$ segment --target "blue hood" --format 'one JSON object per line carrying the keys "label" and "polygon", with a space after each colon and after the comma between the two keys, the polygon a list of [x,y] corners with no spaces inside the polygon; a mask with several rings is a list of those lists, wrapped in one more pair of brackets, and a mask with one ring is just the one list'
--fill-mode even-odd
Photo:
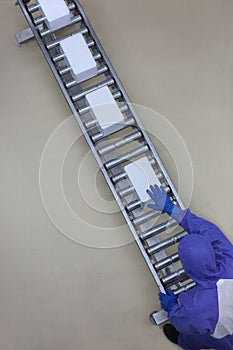
{"label": "blue hood", "polygon": [[214,249],[211,243],[204,237],[197,234],[186,235],[179,244],[178,251],[182,265],[187,275],[192,279],[198,284],[204,287],[209,287],[213,286],[217,282],[221,275],[218,265],[216,261],[216,257]]}

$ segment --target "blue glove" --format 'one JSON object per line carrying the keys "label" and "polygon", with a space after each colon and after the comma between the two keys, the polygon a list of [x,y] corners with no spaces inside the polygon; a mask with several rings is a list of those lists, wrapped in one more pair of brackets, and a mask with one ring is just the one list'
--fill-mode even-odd
{"label": "blue glove", "polygon": [[159,298],[161,303],[161,307],[166,311],[169,312],[172,308],[173,306],[178,304],[177,299],[177,298],[173,292],[171,291],[173,290],[168,289],[167,292],[169,294],[165,294],[161,292],[159,294]]}
{"label": "blue glove", "polygon": [[175,206],[174,202],[173,204],[166,192],[162,186],[160,187],[157,185],[152,186],[151,184],[150,189],[150,191],[148,188],[147,192],[151,198],[155,203],[156,204],[148,204],[148,207],[158,211],[167,212],[170,216]]}
{"label": "blue glove", "polygon": [[182,212],[183,214],[185,212],[179,207],[174,204],[170,199],[163,187],[159,187],[156,185],[152,186],[150,186],[150,190],[147,190],[147,192],[152,199],[155,203],[156,204],[148,204],[148,207],[158,211],[166,212],[169,215],[179,223],[182,216]]}

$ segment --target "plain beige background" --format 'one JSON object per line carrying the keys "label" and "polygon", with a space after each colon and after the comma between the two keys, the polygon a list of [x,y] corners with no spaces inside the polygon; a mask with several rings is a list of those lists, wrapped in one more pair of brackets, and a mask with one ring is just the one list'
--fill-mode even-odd
{"label": "plain beige background", "polygon": [[[32,41],[20,49],[15,45],[14,34],[27,26],[19,8],[14,7],[14,1],[2,0],[0,4],[1,82],[1,127],[0,131],[1,173],[0,288],[0,350],[72,350],[76,349],[89,350],[132,350],[173,349],[177,348],[163,337],[161,328],[150,325],[148,318],[149,313],[158,307],[157,288],[134,242],[115,249],[96,249],[75,243],[67,238],[52,224],[43,206],[39,189],[39,167],[42,151],[50,135],[61,122],[70,116],[70,111],[36,43]],[[126,89],[133,102],[158,111],[177,128],[189,150],[194,170],[194,184],[190,208],[219,225],[229,238],[233,239],[232,197],[233,105],[232,93],[233,85],[233,2],[229,0],[117,0],[101,0],[97,1],[82,1],[83,6]],[[72,178],[73,196],[79,201],[83,201],[75,184],[75,167],[67,163],[67,188]],[[96,220],[108,221],[108,226],[116,225],[117,220],[122,224],[120,215],[96,215]],[[86,147],[84,141],[74,148],[70,159],[74,161]],[[111,196],[104,182],[99,178],[99,191],[110,201]],[[175,181],[176,173],[166,157],[164,161]],[[79,229],[91,233],[91,227],[84,223]],[[155,123],[151,117],[151,129]]]}

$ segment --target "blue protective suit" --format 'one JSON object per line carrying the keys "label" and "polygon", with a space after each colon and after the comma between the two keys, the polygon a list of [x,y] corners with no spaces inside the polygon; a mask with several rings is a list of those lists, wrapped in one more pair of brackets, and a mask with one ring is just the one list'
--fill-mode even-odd
{"label": "blue protective suit", "polygon": [[[179,224],[189,233],[180,243],[178,249],[179,255],[184,269],[189,277],[195,281],[196,285],[192,290],[180,294],[179,299],[180,303],[171,308],[168,314],[171,323],[180,333],[177,343],[185,350],[213,349],[224,350],[233,349],[233,312],[228,312],[222,324],[228,324],[228,330],[225,331],[225,336],[221,337],[222,333],[217,332],[218,336],[214,337],[213,335],[219,325],[220,319],[220,309],[221,303],[219,290],[219,282],[226,279],[233,287],[233,246],[216,225],[193,214],[189,210],[185,210],[181,215]],[[233,290],[230,289],[232,297],[229,297],[229,290],[226,298],[230,306],[230,310],[233,310]],[[229,308],[225,309],[221,307],[221,310],[229,310]],[[232,328],[229,332],[229,327]]]}

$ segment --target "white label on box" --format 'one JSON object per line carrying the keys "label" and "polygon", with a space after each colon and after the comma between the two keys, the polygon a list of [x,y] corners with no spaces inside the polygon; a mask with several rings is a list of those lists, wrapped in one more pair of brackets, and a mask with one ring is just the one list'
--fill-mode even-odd
{"label": "white label on box", "polygon": [[60,45],[66,57],[67,63],[72,67],[72,73],[73,77],[78,83],[84,81],[93,77],[97,75],[97,66],[95,61],[90,50],[87,45],[81,33],[78,33],[60,41]]}
{"label": "white label on box", "polygon": [[151,185],[157,184],[159,187],[161,184],[155,173],[155,172],[151,165],[147,157],[143,157],[138,160],[125,166],[124,169],[137,193],[141,201],[144,202],[148,201],[150,198],[146,191],[149,187]]}

